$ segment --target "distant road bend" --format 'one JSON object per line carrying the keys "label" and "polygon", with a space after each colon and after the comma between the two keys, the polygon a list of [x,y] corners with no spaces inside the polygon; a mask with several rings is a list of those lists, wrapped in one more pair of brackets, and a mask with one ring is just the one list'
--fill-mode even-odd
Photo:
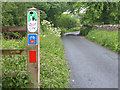
{"label": "distant road bend", "polygon": [[118,54],[105,48],[90,41],[82,37],[78,36],[63,36],[62,39],[65,49],[66,57],[68,60],[68,65],[71,69],[71,76],[70,80],[71,82],[70,86],[73,88],[118,88]]}

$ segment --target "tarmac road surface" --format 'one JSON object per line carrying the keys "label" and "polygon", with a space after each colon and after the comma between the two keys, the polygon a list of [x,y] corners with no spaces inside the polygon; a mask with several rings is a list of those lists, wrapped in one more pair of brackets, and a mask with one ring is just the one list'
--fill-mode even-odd
{"label": "tarmac road surface", "polygon": [[114,52],[92,42],[91,41],[79,36],[63,36],[62,39],[65,49],[66,57],[67,60],[68,58],[68,65],[71,69],[71,76],[70,80],[71,82],[70,87],[75,88],[118,88],[118,54]]}

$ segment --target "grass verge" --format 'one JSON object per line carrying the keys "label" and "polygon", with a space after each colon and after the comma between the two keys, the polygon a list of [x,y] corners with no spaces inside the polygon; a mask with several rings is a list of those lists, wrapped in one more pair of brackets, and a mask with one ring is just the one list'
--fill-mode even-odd
{"label": "grass verge", "polygon": [[86,28],[84,29],[80,31],[82,31],[81,34],[82,35],[95,42],[100,45],[105,46],[105,47],[110,49],[116,52],[120,53],[119,48],[120,41],[118,41],[118,31],[112,31],[102,30],[94,29]]}
{"label": "grass verge", "polygon": [[40,40],[41,41],[40,44],[41,53],[40,55],[41,59],[40,66],[40,83],[41,81],[40,86],[42,88],[64,88],[68,87],[69,83],[70,76],[69,73],[67,64],[67,60],[63,59],[65,58],[63,45],[62,44],[61,38],[55,35],[50,31],[46,31],[48,32],[44,32],[44,35],[43,32],[41,32],[42,36],[41,34]]}

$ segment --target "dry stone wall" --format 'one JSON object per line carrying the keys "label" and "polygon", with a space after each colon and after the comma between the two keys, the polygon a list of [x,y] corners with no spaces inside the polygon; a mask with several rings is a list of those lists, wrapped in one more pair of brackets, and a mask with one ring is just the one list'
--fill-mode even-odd
{"label": "dry stone wall", "polygon": [[112,31],[120,29],[120,25],[95,25],[91,27],[95,28],[99,28],[101,30],[108,30]]}

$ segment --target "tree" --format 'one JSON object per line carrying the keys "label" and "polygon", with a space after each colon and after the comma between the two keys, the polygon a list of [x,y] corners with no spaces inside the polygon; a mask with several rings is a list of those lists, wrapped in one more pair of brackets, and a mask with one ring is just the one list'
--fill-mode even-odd
{"label": "tree", "polygon": [[52,23],[56,26],[58,19],[57,18],[64,12],[68,9],[68,4],[65,2],[53,2],[55,3],[51,2],[47,2],[50,4],[50,8],[48,12],[46,12],[48,16],[47,19],[47,20],[52,21]]}
{"label": "tree", "polygon": [[[118,2],[75,2],[77,3],[72,4],[72,8],[71,6],[72,9],[70,9],[72,12],[72,14],[74,10],[77,10],[77,12],[81,18],[81,23],[86,24],[93,24],[91,25],[96,24],[102,24],[102,22],[113,24],[118,24],[118,19],[119,21],[118,16],[118,6],[119,8]],[[80,14],[79,12],[83,7],[86,8],[86,13]],[[71,4],[72,3],[67,3],[70,5],[71,5]]]}
{"label": "tree", "polygon": [[3,23],[2,21],[3,26],[22,26],[26,25],[26,17],[27,13],[26,13],[28,8],[34,7],[38,9],[39,11],[40,9],[40,21],[44,20],[45,19],[46,19],[53,22],[55,25],[56,23],[56,18],[60,15],[65,11],[66,11],[67,7],[67,3],[61,2],[38,2],[40,3],[36,2],[28,2],[30,3],[26,2],[25,3],[23,2],[3,2],[2,5],[2,19]]}

